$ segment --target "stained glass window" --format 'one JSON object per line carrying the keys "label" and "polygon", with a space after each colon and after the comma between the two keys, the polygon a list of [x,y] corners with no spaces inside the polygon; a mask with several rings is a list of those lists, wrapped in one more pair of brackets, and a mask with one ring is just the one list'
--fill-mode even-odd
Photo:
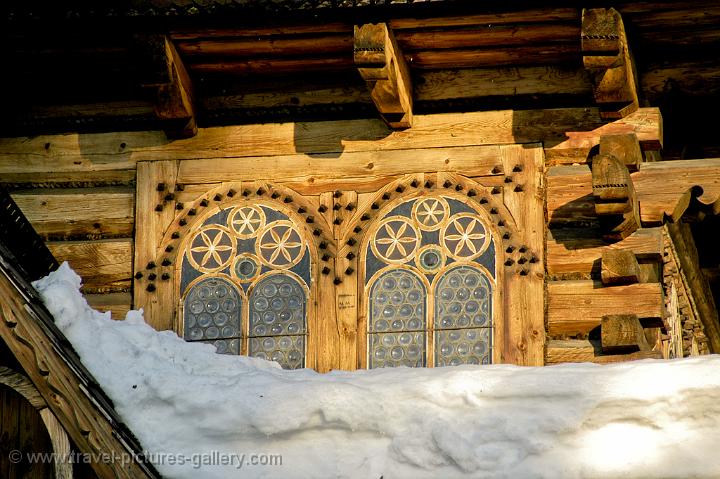
{"label": "stained glass window", "polygon": [[242,303],[240,294],[232,283],[221,278],[211,277],[195,283],[190,289],[185,298],[183,311],[184,321],[184,338],[188,341],[199,341],[215,344],[218,353],[233,354],[240,354],[240,338],[242,337],[241,318]]}
{"label": "stained glass window", "polygon": [[417,367],[425,365],[426,293],[424,286],[416,275],[406,270],[398,269],[388,271],[376,279],[371,289],[369,338],[370,354],[370,368],[405,365]]}
{"label": "stained glass window", "polygon": [[[492,362],[493,290],[496,263],[494,242],[483,215],[466,202],[449,196],[431,196],[411,199],[397,205],[380,218],[370,230],[365,255],[365,274],[368,314],[367,345],[367,364],[369,368],[397,366],[450,366],[464,364],[487,364]],[[433,294],[433,300],[429,302],[425,284]]]}
{"label": "stained glass window", "polygon": [[285,369],[294,369],[304,367],[304,362],[306,319],[306,296],[304,291],[297,280],[286,274],[276,274],[266,277],[257,283],[250,297],[249,350],[249,355],[279,362]]}

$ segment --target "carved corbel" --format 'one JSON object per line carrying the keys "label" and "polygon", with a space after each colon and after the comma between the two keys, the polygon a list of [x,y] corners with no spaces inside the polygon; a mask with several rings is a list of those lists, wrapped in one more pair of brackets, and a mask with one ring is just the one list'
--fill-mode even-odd
{"label": "carved corbel", "polygon": [[638,109],[639,105],[634,70],[622,19],[619,13],[614,8],[600,9],[583,9],[582,17],[581,45],[583,56],[583,62],[586,69],[592,76],[595,100],[600,108],[601,117],[605,119],[616,119],[623,118]]}
{"label": "carved corbel", "polygon": [[169,138],[185,138],[194,136],[197,132],[193,100],[192,83],[175,47],[166,35],[150,35],[135,38],[145,64],[143,70],[145,76],[142,87],[155,90],[155,115],[163,124],[163,128]]}
{"label": "carved corbel", "polygon": [[354,31],[354,61],[362,77],[366,82],[372,98],[383,119],[390,127],[398,129],[409,128],[412,122],[412,91],[409,70],[404,58],[399,49],[392,32],[384,23],[355,26]]}
{"label": "carved corbel", "polygon": [[612,155],[600,154],[593,159],[592,166],[592,180],[593,194],[595,201],[595,212],[600,221],[604,240],[610,242],[620,241],[631,234],[640,227],[640,222],[638,202],[634,186],[628,170],[624,163]]}

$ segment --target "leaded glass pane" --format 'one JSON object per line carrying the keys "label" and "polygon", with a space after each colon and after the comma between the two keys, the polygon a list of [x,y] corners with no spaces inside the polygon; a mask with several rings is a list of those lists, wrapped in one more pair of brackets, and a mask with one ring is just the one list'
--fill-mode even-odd
{"label": "leaded glass pane", "polygon": [[492,286],[484,274],[479,270],[470,266],[461,266],[446,272],[436,286],[435,329],[445,329],[475,327],[491,327],[491,298]]}
{"label": "leaded glass pane", "polygon": [[492,286],[485,274],[477,268],[470,266],[460,266],[445,273],[436,286],[435,324],[435,365],[440,366],[464,364],[487,364],[491,363],[492,313]]}
{"label": "leaded glass pane", "polygon": [[305,345],[304,336],[306,329],[306,297],[305,292],[297,280],[285,274],[276,274],[267,277],[257,283],[250,298],[250,330],[249,355],[278,361],[284,369],[300,368],[304,366]]}
{"label": "leaded glass pane", "polygon": [[[184,339],[188,341],[195,341],[216,342],[217,340],[238,338],[242,335],[241,331],[241,298],[235,287],[227,280],[217,277],[202,280],[192,286],[185,298],[183,311],[184,321]],[[232,350],[228,346],[225,350]]]}
{"label": "leaded glass pane", "polygon": [[405,365],[410,366],[423,366],[425,361],[426,295],[425,288],[417,276],[404,269],[396,269],[385,273],[376,280],[370,289],[369,354],[369,368]]}
{"label": "leaded glass pane", "polygon": [[435,330],[435,366],[454,366],[462,364],[491,364],[491,341],[490,337],[492,329],[488,328],[470,328],[468,329],[440,330]]}
{"label": "leaded glass pane", "polygon": [[402,332],[400,333],[375,333],[369,334],[369,365],[370,369],[376,368],[404,366],[413,367],[421,367],[425,366],[425,332]]}

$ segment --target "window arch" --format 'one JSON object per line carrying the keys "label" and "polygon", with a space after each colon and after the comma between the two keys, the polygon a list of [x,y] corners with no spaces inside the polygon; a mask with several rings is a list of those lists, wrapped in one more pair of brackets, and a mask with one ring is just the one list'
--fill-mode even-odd
{"label": "window arch", "polygon": [[[463,364],[487,364],[492,362],[494,286],[496,282],[496,252],[494,238],[483,213],[472,208],[467,202],[449,195],[409,198],[392,207],[369,229],[363,251],[364,293],[367,322],[366,328],[365,361],[368,368],[399,366],[449,366]],[[400,281],[405,281],[407,289],[400,288]],[[410,328],[407,321],[415,320]]]}
{"label": "window arch", "polygon": [[218,208],[208,213],[189,234],[180,253],[178,288],[181,299],[182,335],[187,341],[200,341],[214,343],[218,353],[248,355],[278,361],[284,369],[305,368],[307,352],[308,308],[311,298],[313,253],[307,234],[292,211],[279,204],[262,201],[246,201]]}

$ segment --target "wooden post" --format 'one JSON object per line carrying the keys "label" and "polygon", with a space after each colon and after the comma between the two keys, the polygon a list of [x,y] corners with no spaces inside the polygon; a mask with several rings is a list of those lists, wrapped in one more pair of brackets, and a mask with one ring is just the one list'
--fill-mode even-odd
{"label": "wooden post", "polygon": [[601,320],[601,341],[603,352],[607,353],[611,353],[641,351],[649,351],[650,347],[647,343],[642,326],[636,314],[627,314],[625,315],[611,315],[603,316]]}
{"label": "wooden post", "polygon": [[601,110],[600,114],[603,119],[617,119],[622,118],[637,110],[639,106],[635,77],[627,40],[622,19],[619,13],[613,8],[583,9],[581,39],[584,66],[591,75],[594,83],[594,97]]}
{"label": "wooden post", "polygon": [[399,49],[392,32],[385,23],[354,26],[354,60],[360,74],[366,82],[372,98],[382,117],[389,126],[396,129],[409,128],[412,123],[412,89],[408,67]]}

